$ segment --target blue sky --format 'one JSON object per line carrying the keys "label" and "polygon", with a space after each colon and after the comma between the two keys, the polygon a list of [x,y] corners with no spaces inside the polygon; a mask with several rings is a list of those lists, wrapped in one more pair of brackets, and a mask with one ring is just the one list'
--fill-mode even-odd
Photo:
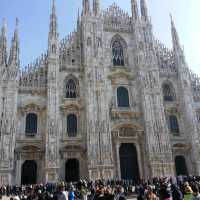
{"label": "blue sky", "polygon": [[[199,22],[200,18],[200,14],[199,10],[200,6],[200,0],[147,0],[149,9],[149,11],[154,29],[155,36],[164,43],[167,47],[171,47],[171,41],[170,22],[169,13],[172,13],[180,38],[181,43],[184,47],[187,61],[191,69],[200,75],[200,61],[199,57],[200,47],[200,26]],[[4,17],[7,19],[8,25],[8,36],[10,41],[14,30],[15,22],[15,17],[18,17],[20,21],[20,32],[21,54],[21,62],[22,66],[31,62],[43,52],[47,49],[47,45],[49,22],[49,16],[51,8],[51,0],[0,0],[0,20]],[[82,4],[82,0],[56,0],[57,8],[57,12],[59,27],[60,38],[62,38],[75,28],[77,13]],[[130,13],[130,0],[100,0],[102,10],[115,2],[123,9]]]}

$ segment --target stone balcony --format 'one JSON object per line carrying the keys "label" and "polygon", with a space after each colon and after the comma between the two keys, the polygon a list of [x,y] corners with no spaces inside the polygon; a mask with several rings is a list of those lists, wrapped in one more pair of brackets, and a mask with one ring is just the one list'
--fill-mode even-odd
{"label": "stone balcony", "polygon": [[110,110],[110,116],[112,120],[123,119],[138,119],[138,118],[140,115],[140,113],[136,112],[136,109],[135,108],[131,106],[132,107],[121,107],[113,106]]}
{"label": "stone balcony", "polygon": [[81,101],[80,98],[63,98],[62,102],[60,106],[60,109],[63,110],[70,108],[76,108],[76,110],[80,110],[82,107]]}
{"label": "stone balcony", "polygon": [[18,133],[16,136],[16,141],[20,143],[22,142],[24,143],[29,142],[27,143],[32,142],[41,142],[43,139],[42,134],[40,133],[33,134],[27,135],[24,133]]}

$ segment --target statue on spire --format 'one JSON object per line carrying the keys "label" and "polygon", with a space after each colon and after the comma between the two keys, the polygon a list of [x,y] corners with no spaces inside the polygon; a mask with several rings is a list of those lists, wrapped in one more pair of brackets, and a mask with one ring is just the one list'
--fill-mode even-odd
{"label": "statue on spire", "polygon": [[89,0],[83,0],[83,15],[90,15],[91,14],[90,9],[90,4]]}
{"label": "statue on spire", "polygon": [[144,21],[148,21],[148,12],[146,0],[142,0],[140,1],[141,13],[142,19],[144,19]]}
{"label": "statue on spire", "polygon": [[100,5],[99,0],[93,0],[93,13],[96,17],[99,13],[100,11]]}
{"label": "statue on spire", "polygon": [[139,16],[137,0],[131,0],[131,2],[132,16],[133,20],[137,20]]}

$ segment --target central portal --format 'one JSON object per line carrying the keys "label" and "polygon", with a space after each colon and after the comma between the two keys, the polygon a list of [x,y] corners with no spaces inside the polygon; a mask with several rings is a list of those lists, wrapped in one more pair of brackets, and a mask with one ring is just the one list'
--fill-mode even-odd
{"label": "central portal", "polygon": [[23,185],[32,184],[36,184],[37,178],[37,165],[35,161],[32,160],[28,160],[24,162],[22,166],[21,179],[21,184]]}
{"label": "central portal", "polygon": [[80,179],[79,170],[79,161],[76,159],[70,159],[68,160],[67,161],[65,167],[65,178],[66,182],[72,182],[70,181],[74,182],[79,180]]}
{"label": "central portal", "polygon": [[137,151],[135,145],[130,143],[122,143],[119,150],[120,159],[121,177],[121,179],[126,180],[138,180],[140,176],[139,175],[138,162],[137,155]]}
{"label": "central portal", "polygon": [[176,172],[177,176],[182,175],[188,175],[188,172],[186,164],[185,157],[183,156],[176,156],[175,159],[175,164]]}

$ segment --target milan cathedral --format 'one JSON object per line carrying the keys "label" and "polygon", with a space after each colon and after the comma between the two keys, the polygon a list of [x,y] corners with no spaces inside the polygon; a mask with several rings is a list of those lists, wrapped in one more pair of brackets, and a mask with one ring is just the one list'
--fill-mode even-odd
{"label": "milan cathedral", "polygon": [[90,0],[83,0],[82,14],[78,16],[76,30],[63,39],[59,38],[56,10],[56,4],[54,0],[51,11],[47,51],[26,67],[20,67],[19,23],[17,19],[9,53],[7,42],[7,26],[4,19],[0,35],[0,184],[28,184],[64,181],[75,181],[79,179],[115,179],[136,180],[140,178],[194,174],[200,176],[200,79],[188,68],[184,54],[174,22],[171,16],[171,29],[173,48],[169,49],[156,39],[152,30],[152,23],[148,14],[148,8],[145,0],[135,0],[131,0],[131,16],[120,8],[115,3],[105,10],[100,10],[100,0],[93,0],[92,7]]}

